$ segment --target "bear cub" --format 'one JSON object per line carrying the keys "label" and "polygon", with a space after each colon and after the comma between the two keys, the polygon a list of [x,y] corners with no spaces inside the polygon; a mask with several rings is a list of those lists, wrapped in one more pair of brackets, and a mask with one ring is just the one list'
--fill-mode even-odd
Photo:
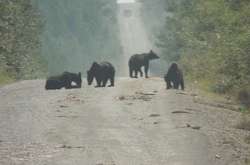
{"label": "bear cub", "polygon": [[166,89],[174,88],[175,89],[179,89],[179,86],[181,86],[181,89],[184,90],[184,80],[182,71],[178,66],[176,63],[172,63],[164,77],[164,79],[166,83]]}

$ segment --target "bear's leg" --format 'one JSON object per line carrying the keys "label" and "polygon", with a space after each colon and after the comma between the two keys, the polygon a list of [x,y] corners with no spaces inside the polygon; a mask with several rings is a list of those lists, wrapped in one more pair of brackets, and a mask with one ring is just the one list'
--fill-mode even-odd
{"label": "bear's leg", "polygon": [[166,88],[168,89],[172,88],[171,81],[167,80],[167,84],[166,82],[167,86]]}
{"label": "bear's leg", "polygon": [[98,79],[96,79],[96,81],[97,85],[94,87],[101,87],[101,85],[102,81]]}
{"label": "bear's leg", "polygon": [[143,77],[143,73],[141,69],[141,67],[138,71],[140,72],[140,76]]}
{"label": "bear's leg", "polygon": [[106,87],[106,86],[108,79],[109,78],[104,78],[104,80],[102,82],[102,87]]}
{"label": "bear's leg", "polygon": [[132,67],[129,67],[129,74],[132,79],[133,77],[133,71]]}
{"label": "bear's leg", "polygon": [[148,78],[148,74],[149,64],[148,62],[144,67],[145,74],[145,78]]}
{"label": "bear's leg", "polygon": [[134,70],[135,72],[135,77],[133,78],[138,78],[138,69]]}
{"label": "bear's leg", "polygon": [[184,91],[184,80],[182,79],[180,83],[182,91],[183,89]]}
{"label": "bear's leg", "polygon": [[114,77],[113,75],[110,79],[110,83],[112,83],[107,87],[113,87],[114,85]]}
{"label": "bear's leg", "polygon": [[179,87],[179,82],[178,81],[174,81],[173,83],[174,85],[174,89],[178,89]]}

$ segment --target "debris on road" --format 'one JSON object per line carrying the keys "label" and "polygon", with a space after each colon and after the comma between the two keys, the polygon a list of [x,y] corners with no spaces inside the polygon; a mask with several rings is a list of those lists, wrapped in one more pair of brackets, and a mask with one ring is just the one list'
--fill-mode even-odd
{"label": "debris on road", "polygon": [[67,145],[63,144],[65,145],[59,146],[59,148],[68,149],[84,149],[86,147],[82,146],[73,146]]}
{"label": "debris on road", "polygon": [[126,99],[125,96],[119,96],[118,99],[121,100],[121,101]]}
{"label": "debris on road", "polygon": [[150,117],[159,117],[161,115],[159,114],[150,114],[149,118]]}
{"label": "debris on road", "polygon": [[221,159],[221,156],[217,154],[216,156],[215,154],[216,159]]}
{"label": "debris on road", "polygon": [[[83,104],[86,102],[78,97],[80,96],[77,96],[73,94],[68,94],[65,98],[57,101],[59,103],[70,103],[74,102],[73,103]],[[64,105],[59,106],[62,108],[66,108],[69,106]]]}
{"label": "debris on road", "polygon": [[138,92],[139,91],[135,92],[135,95],[131,95],[123,96],[125,95],[119,96],[115,99],[121,100],[119,101],[132,100],[137,100],[150,101],[152,100],[152,96],[157,95],[154,93]]}
{"label": "debris on road", "polygon": [[157,95],[154,93],[149,93],[141,92],[137,92],[134,94],[143,95],[150,95],[148,96],[153,95]]}
{"label": "debris on road", "polygon": [[185,110],[192,111],[200,111],[197,109],[189,108],[185,108]]}
{"label": "debris on road", "polygon": [[187,95],[187,93],[183,92],[178,92],[175,94],[182,95]]}
{"label": "debris on road", "polygon": [[191,125],[187,123],[186,126],[187,128],[191,128],[196,130],[200,130],[201,127],[199,126],[191,126]]}
{"label": "debris on road", "polygon": [[202,127],[198,126],[193,126],[190,128],[198,130]]}
{"label": "debris on road", "polygon": [[192,114],[190,112],[184,111],[174,111],[171,113],[176,114],[182,114],[180,113]]}
{"label": "debris on road", "polygon": [[70,106],[63,105],[58,106],[61,108],[68,108]]}

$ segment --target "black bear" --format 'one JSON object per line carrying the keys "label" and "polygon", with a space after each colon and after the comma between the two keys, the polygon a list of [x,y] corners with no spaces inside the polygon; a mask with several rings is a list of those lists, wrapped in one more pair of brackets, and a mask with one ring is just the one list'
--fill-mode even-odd
{"label": "black bear", "polygon": [[[137,54],[134,55],[130,57],[128,64],[129,66],[129,74],[131,78],[137,78],[138,71],[139,73],[140,71],[140,76],[143,77],[143,73],[140,68],[144,66],[145,76],[147,79],[148,77],[149,61],[155,59],[159,59],[159,56],[151,50],[150,51],[149,53]],[[133,74],[135,71],[135,76],[133,76]]]}
{"label": "black bear", "polygon": [[166,84],[166,88],[169,89],[173,87],[175,88],[173,89],[179,89],[179,86],[181,86],[181,89],[184,90],[184,82],[182,70],[180,69],[176,63],[172,63],[169,69],[168,70],[167,75],[166,73],[164,77]]}
{"label": "black bear", "polygon": [[[46,81],[45,89],[49,90],[54,89],[60,89],[64,87],[66,88],[64,89],[81,88],[82,81],[81,77],[81,73],[79,72],[78,74],[74,73],[67,72],[63,72],[61,75],[53,76],[48,78]],[[73,81],[76,85],[72,85]]]}
{"label": "black bear", "polygon": [[107,62],[102,62],[98,64],[97,62],[93,62],[92,66],[91,67],[87,72],[87,77],[88,85],[91,85],[93,81],[94,77],[96,79],[97,85],[94,87],[105,87],[107,83],[108,80],[110,80],[110,84],[109,87],[113,87],[114,85],[115,69],[111,63]]}

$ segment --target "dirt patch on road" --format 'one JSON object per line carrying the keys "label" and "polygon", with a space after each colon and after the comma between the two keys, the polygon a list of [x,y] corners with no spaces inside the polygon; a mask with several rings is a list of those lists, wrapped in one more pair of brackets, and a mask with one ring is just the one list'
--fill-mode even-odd
{"label": "dirt patch on road", "polygon": [[141,101],[139,100],[146,101],[151,101],[154,95],[155,96],[157,92],[157,91],[148,92],[144,92],[138,91],[136,92],[132,95],[125,95],[119,96],[115,99],[117,99],[121,101],[127,101],[125,100],[130,101],[137,100]]}
{"label": "dirt patch on road", "polygon": [[[75,94],[72,93],[68,94],[67,95],[64,99],[56,101],[59,103],[67,103],[82,104],[86,102],[84,100],[80,98],[81,97]],[[61,109],[62,108],[68,107],[65,105],[60,105]]]}
{"label": "dirt patch on road", "polygon": [[161,115],[159,114],[150,114],[149,117],[159,117]]}
{"label": "dirt patch on road", "polygon": [[192,114],[190,112],[184,111],[173,111],[172,114]]}

